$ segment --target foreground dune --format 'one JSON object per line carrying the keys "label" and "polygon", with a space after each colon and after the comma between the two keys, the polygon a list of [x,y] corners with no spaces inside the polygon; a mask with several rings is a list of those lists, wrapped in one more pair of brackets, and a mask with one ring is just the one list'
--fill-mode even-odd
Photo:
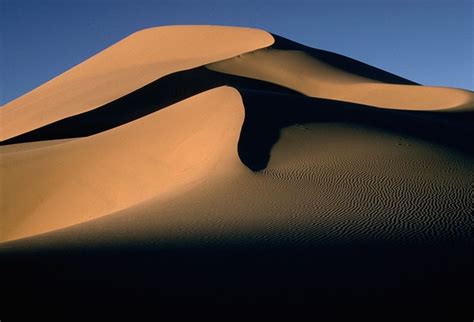
{"label": "foreground dune", "polygon": [[274,41],[272,36],[266,32],[257,29],[210,26],[168,26],[148,29],[133,34],[25,95],[7,104],[0,109],[0,120],[2,125],[0,131],[0,141],[10,138],[61,119],[82,113],[105,104],[133,91],[165,75],[231,57],[243,53],[271,45]]}
{"label": "foreground dune", "polygon": [[188,189],[198,182],[208,180],[220,171],[228,171],[239,165],[236,148],[244,113],[239,94],[234,89],[222,87],[191,98],[142,119],[98,135],[69,142],[21,152],[4,154],[1,159],[2,185],[1,199],[9,202],[2,203],[2,241],[46,232],[99,217],[153,197],[175,193],[179,190]]}
{"label": "foreground dune", "polygon": [[[265,170],[255,173],[241,169],[234,158],[228,164],[218,163],[212,171],[203,172],[207,179],[167,197],[158,196],[140,203],[137,197],[129,208],[101,218],[24,241],[23,245],[31,246],[124,244],[141,244],[175,242],[182,240],[227,242],[233,238],[239,240],[248,236],[258,241],[276,239],[289,245],[312,243],[325,244],[359,242],[380,242],[411,243],[441,241],[468,241],[470,237],[470,197],[471,185],[474,180],[474,163],[472,158],[416,139],[400,136],[390,132],[339,123],[310,123],[283,128],[278,142],[272,149],[269,162]],[[129,189],[136,187],[140,178],[127,177]],[[175,181],[182,183],[184,179],[173,171]],[[176,189],[165,180],[162,189]],[[221,153],[225,144],[236,143],[229,139],[222,142]],[[155,193],[162,192],[161,185],[150,190]],[[62,212],[71,214],[70,202]],[[235,152],[228,148],[227,155],[235,157]],[[42,220],[48,219],[45,213],[41,213]],[[197,152],[189,157],[197,157]],[[215,171],[221,169],[218,176]]]}

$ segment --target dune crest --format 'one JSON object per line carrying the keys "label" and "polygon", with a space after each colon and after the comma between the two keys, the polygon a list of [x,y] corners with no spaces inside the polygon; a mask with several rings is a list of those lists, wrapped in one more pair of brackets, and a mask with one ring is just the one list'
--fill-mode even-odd
{"label": "dune crest", "polygon": [[9,188],[1,190],[1,200],[9,200],[2,207],[1,241],[15,239],[45,232],[79,223],[111,213],[152,197],[169,195],[187,189],[203,180],[211,180],[220,173],[244,169],[237,156],[237,144],[244,117],[244,111],[240,95],[234,88],[221,87],[197,95],[143,118],[120,127],[89,137],[29,151],[4,154],[1,159],[2,186]]}
{"label": "dune crest", "polygon": [[474,108],[474,96],[472,92],[460,89],[412,85],[390,84],[384,83],[354,74],[334,67],[302,51],[266,48],[221,61],[209,64],[206,67],[214,71],[252,78],[273,83],[290,88],[308,96],[345,101],[383,108],[410,110],[438,110]]}
{"label": "dune crest", "polygon": [[0,120],[2,125],[0,131],[0,141],[16,136],[61,119],[88,111],[103,105],[142,87],[151,82],[168,74],[228,58],[250,51],[269,46],[275,41],[266,31],[248,28],[216,26],[165,26],[141,30],[129,36],[62,74],[0,108]]}

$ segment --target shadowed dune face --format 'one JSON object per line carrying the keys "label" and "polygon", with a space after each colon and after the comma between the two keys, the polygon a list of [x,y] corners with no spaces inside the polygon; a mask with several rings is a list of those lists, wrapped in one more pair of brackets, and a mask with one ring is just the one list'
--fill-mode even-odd
{"label": "shadowed dune face", "polygon": [[[437,144],[449,150],[458,151],[470,156],[474,155],[474,148],[467,138],[474,135],[474,129],[468,125],[474,120],[472,112],[448,114],[431,113],[416,111],[398,111],[386,109],[376,109],[370,106],[324,99],[248,90],[241,90],[246,111],[246,116],[239,141],[239,156],[243,163],[252,170],[257,171],[265,169],[269,160],[273,146],[279,141],[281,130],[287,127],[307,123],[327,124],[332,123],[342,123],[352,126],[359,126],[418,140],[422,140],[428,144]],[[310,153],[318,154],[317,150]],[[271,118],[267,117],[271,114]]]}
{"label": "shadowed dune face", "polygon": [[245,103],[246,115],[244,126],[239,141],[239,155],[243,163],[252,170],[264,169],[269,159],[271,147],[277,142],[280,129],[297,123],[314,122],[347,122],[395,132],[420,138],[472,154],[472,144],[463,138],[474,135],[473,130],[469,125],[473,118],[472,112],[438,114],[416,111],[396,111],[388,109],[375,109],[371,106],[363,105],[340,101],[308,97],[285,87],[264,81],[216,72],[203,67],[175,73],[166,76],[132,93],[96,109],[58,121],[2,142],[1,151],[16,150],[8,145],[25,142],[39,142],[43,140],[55,140],[93,135],[119,126],[142,117],[206,90],[225,85],[237,88],[243,97]]}
{"label": "shadowed dune face", "polygon": [[159,78],[171,73],[192,68],[271,45],[274,41],[273,37],[265,31],[247,28],[208,26],[169,26],[146,29],[133,34],[25,95],[3,106],[0,110],[0,117],[2,121],[0,140],[4,140],[21,134],[70,116],[94,109],[142,87]]}
{"label": "shadowed dune face", "polygon": [[121,97],[101,107],[79,114],[65,118],[1,142],[0,145],[38,141],[81,137],[96,134],[127,123],[187,98],[213,88],[226,85],[242,90],[252,89],[265,92],[292,93],[298,95],[298,93],[282,86],[258,80],[230,75],[212,71],[204,67],[199,67],[193,69],[174,73],[163,77],[127,95]]}

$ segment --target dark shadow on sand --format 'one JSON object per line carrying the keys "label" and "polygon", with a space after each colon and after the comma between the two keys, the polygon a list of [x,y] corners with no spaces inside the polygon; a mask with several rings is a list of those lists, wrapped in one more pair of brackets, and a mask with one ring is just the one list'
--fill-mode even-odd
{"label": "dark shadow on sand", "polygon": [[57,121],[34,130],[6,140],[0,143],[2,145],[48,140],[83,137],[96,134],[114,128],[150,114],[170,105],[210,89],[225,85],[231,86],[240,90],[251,89],[262,91],[298,94],[296,92],[281,86],[262,81],[215,72],[203,67],[179,72],[168,75],[111,102],[95,109]]}
{"label": "dark shadow on sand", "polygon": [[456,149],[465,153],[473,154],[474,150],[470,138],[474,137],[474,130],[471,125],[474,118],[474,112],[448,113],[393,110],[334,100],[308,97],[286,88],[266,82],[243,77],[229,75],[208,70],[204,66],[194,69],[171,74],[108,104],[93,110],[61,120],[2,142],[2,145],[27,142],[88,136],[125,124],[206,90],[225,85],[237,88],[242,96],[245,109],[245,118],[238,146],[239,156],[245,165],[255,171],[264,169],[268,163],[271,149],[278,140],[282,128],[297,124],[320,122],[341,122],[389,131],[405,136],[411,136]]}
{"label": "dark shadow on sand", "polygon": [[416,85],[420,85],[412,81],[369,65],[351,58],[335,53],[319,49],[306,46],[277,35],[272,34],[275,39],[275,42],[272,46],[272,48],[286,50],[296,50],[303,51],[319,60],[344,71],[367,78],[387,83],[395,84]]}
{"label": "dark shadow on sand", "polygon": [[278,140],[282,128],[298,124],[335,122],[375,129],[400,135],[424,140],[451,148],[467,154],[474,154],[474,147],[469,138],[474,137],[474,130],[471,125],[474,118],[474,113],[445,113],[383,109],[354,103],[296,95],[264,92],[252,90],[241,90],[246,113],[244,124],[241,133],[238,149],[242,162],[254,171],[262,170],[266,167],[269,160],[272,147]]}
{"label": "dark shadow on sand", "polygon": [[[230,237],[217,243],[187,240],[156,243],[148,242],[127,243],[125,239],[116,242],[115,246],[101,246],[97,244],[86,244],[82,247],[56,247],[37,250],[0,249],[1,283],[4,295],[2,314],[5,318],[12,313],[17,320],[22,313],[48,314],[49,319],[62,310],[70,314],[90,311],[96,308],[118,314],[124,309],[138,313],[152,313],[154,317],[172,316],[179,317],[203,313],[219,316],[230,314],[234,317],[244,318],[252,312],[261,314],[265,317],[277,317],[284,310],[289,310],[293,317],[315,313],[319,318],[364,310],[384,309],[386,314],[432,314],[448,313],[469,314],[469,283],[472,261],[470,249],[467,245],[397,245],[380,242],[321,245],[309,243],[305,245],[293,244],[290,239],[260,242],[249,237]],[[25,311],[15,310],[18,305],[29,309]]]}

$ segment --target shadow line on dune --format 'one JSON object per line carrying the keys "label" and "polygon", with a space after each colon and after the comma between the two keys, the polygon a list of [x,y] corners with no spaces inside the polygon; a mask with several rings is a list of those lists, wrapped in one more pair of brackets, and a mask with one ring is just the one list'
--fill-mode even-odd
{"label": "shadow line on dune", "polygon": [[271,34],[275,38],[275,42],[271,47],[276,49],[289,50],[299,50],[304,52],[325,63],[349,73],[390,84],[419,85],[420,84],[367,64],[345,56],[335,53],[319,49],[306,46],[290,40],[275,34]]}
{"label": "shadow line on dune", "polygon": [[461,112],[457,113],[397,110],[384,109],[348,102],[327,99],[308,97],[287,88],[267,82],[244,77],[230,75],[209,70],[204,67],[200,67],[166,76],[138,90],[96,109],[64,119],[4,141],[0,145],[39,141],[82,137],[96,134],[130,122],[209,89],[225,85],[237,88],[241,94],[245,109],[245,118],[238,145],[238,151],[241,161],[254,172],[266,168],[272,147],[278,140],[282,128],[298,124],[320,122],[342,122],[350,124],[366,126],[422,139],[472,154],[474,150],[469,138],[474,136],[474,130],[470,125],[473,119],[474,112]]}
{"label": "shadow line on dune", "polygon": [[[37,141],[81,137],[95,134],[121,125],[154,112],[162,108],[209,89],[225,85],[234,87],[239,90],[250,89],[301,95],[297,91],[275,84],[250,78],[236,76],[208,70],[204,65],[193,69],[176,72],[158,79],[147,85],[104,105],[83,113],[71,116],[3,141],[0,145],[4,145]],[[357,75],[393,84],[417,84],[398,76],[342,55],[302,45],[277,35],[272,35],[276,42],[270,47],[287,50],[301,50],[330,65]]]}
{"label": "shadow line on dune", "polygon": [[274,92],[300,94],[290,89],[274,84],[263,81],[215,72],[203,67],[196,68],[171,74],[161,78],[133,92],[95,109],[60,120],[1,142],[0,145],[5,145],[38,141],[72,138],[90,136],[111,129],[130,122],[197,94],[210,89],[226,85],[239,89],[251,89]]}
{"label": "shadow line on dune", "polygon": [[474,130],[469,126],[474,114],[469,112],[459,113],[445,113],[382,109],[354,103],[325,99],[274,93],[268,93],[251,90],[240,90],[246,111],[246,115],[239,142],[238,151],[242,162],[251,169],[255,171],[263,170],[268,164],[272,147],[279,139],[281,129],[294,125],[307,123],[338,122],[356,126],[363,126],[393,133],[404,136],[413,137],[449,147],[465,153],[472,154],[474,149],[468,138],[474,136]]}

